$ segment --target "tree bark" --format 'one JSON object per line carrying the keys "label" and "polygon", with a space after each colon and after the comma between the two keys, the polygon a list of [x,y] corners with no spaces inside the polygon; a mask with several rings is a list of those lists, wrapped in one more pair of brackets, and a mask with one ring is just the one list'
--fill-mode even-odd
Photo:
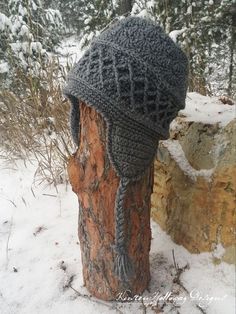
{"label": "tree bark", "polygon": [[82,258],[84,284],[92,295],[103,300],[115,300],[120,293],[128,289],[131,295],[140,294],[147,288],[150,279],[149,262],[149,256],[151,237],[150,220],[151,196],[153,185],[153,164],[142,179],[129,185],[124,205],[127,216],[126,234],[128,235],[127,240],[129,242],[128,249],[129,255],[135,266],[135,275],[128,285],[124,287],[115,276],[113,271],[115,256],[113,248],[115,237],[115,222],[114,209],[116,194],[120,178],[116,174],[109,160],[106,148],[106,125],[104,120],[101,115],[84,103],[80,103],[80,138],[80,145],[77,151],[70,159],[68,166],[68,172],[73,191],[77,194],[79,201],[79,219],[78,234],[80,243]]}

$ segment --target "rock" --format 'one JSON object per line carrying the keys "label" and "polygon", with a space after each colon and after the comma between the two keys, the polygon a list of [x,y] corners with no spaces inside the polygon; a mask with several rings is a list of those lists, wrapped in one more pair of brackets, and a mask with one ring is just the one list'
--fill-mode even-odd
{"label": "rock", "polygon": [[[232,120],[234,116],[227,113],[229,120],[225,119],[226,112],[221,112],[225,122],[216,119],[202,122],[198,118],[195,122],[193,114],[190,118],[188,112],[181,112],[172,125],[169,140],[160,142],[155,163],[154,191],[152,197],[152,217],[171,237],[177,243],[182,245],[193,253],[212,252],[213,261],[217,263],[223,260],[230,263],[235,262],[235,225],[236,195],[236,119]],[[222,246],[221,255],[215,253]],[[199,110],[205,110],[201,105]],[[220,109],[216,105],[216,110]]]}

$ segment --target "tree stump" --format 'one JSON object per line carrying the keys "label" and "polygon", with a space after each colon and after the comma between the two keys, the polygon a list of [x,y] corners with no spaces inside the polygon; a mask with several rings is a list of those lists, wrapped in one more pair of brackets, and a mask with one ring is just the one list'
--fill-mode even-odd
{"label": "tree stump", "polygon": [[115,220],[114,211],[116,194],[120,178],[116,174],[109,160],[106,148],[106,124],[102,116],[83,102],[77,104],[80,106],[80,146],[74,155],[70,158],[68,166],[69,179],[72,186],[73,191],[77,194],[79,202],[79,220],[78,233],[81,250],[83,269],[83,277],[85,286],[92,295],[103,300],[115,300],[120,293],[129,290],[131,295],[140,294],[147,288],[150,279],[149,262],[149,256],[151,237],[150,220],[151,196],[153,185],[153,164],[147,171],[142,179],[129,185],[124,205],[126,216],[126,228],[129,256],[133,261],[135,268],[135,274],[132,280],[124,287],[113,272],[115,256],[113,248],[115,237]]}

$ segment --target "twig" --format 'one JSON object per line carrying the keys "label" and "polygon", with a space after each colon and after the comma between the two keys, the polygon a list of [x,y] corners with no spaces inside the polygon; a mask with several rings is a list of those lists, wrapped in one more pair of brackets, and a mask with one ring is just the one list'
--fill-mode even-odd
{"label": "twig", "polygon": [[48,194],[46,193],[41,194],[45,196],[53,197],[57,198],[57,195]]}
{"label": "twig", "polygon": [[68,286],[70,288],[75,292],[76,292],[76,294],[80,297],[82,297],[86,299],[91,300],[91,297],[93,296],[84,294],[81,293],[73,287],[72,286],[70,283]]}
{"label": "twig", "polygon": [[172,255],[174,263],[175,269],[178,270],[178,268],[176,262],[174,253],[174,249],[172,249]]}
{"label": "twig", "polygon": [[207,314],[207,312],[197,304],[196,303],[196,307],[202,312],[200,313]]}
{"label": "twig", "polygon": [[175,258],[174,249],[172,251],[173,260],[175,269],[176,269],[176,273],[174,279],[173,278],[173,283],[177,283],[179,285],[187,292],[188,292],[181,282],[180,279],[181,274],[187,269],[189,269],[189,265],[188,263],[183,267],[179,267],[179,266],[176,262]]}
{"label": "twig", "polygon": [[[68,282],[63,286],[63,288],[64,290],[69,288],[70,286],[71,288],[71,285],[75,277],[75,275],[71,275],[69,278]],[[65,268],[64,271],[66,270]],[[61,269],[63,269],[62,267]]]}
{"label": "twig", "polygon": [[11,203],[12,203],[12,205],[16,208],[17,207],[15,203],[11,200],[9,199],[5,199],[8,201]]}
{"label": "twig", "polygon": [[77,290],[69,283],[68,286],[69,287],[80,297],[84,298],[88,300],[105,306],[112,310],[116,310],[119,314],[124,314],[121,310],[116,307],[112,306],[111,306],[108,304],[102,301],[96,299],[92,299],[92,296],[91,295],[83,294],[81,293]]}
{"label": "twig", "polygon": [[[173,283],[174,283],[178,284],[189,296],[189,292],[188,290],[184,285],[180,279],[180,277],[185,270],[188,269],[189,269],[189,264],[186,264],[184,267],[180,268],[179,268],[178,264],[177,264],[175,259],[174,250],[172,250],[172,254],[175,268],[176,270],[176,274],[174,280],[173,278]],[[200,311],[202,312],[200,313],[206,314],[206,311],[197,304],[195,304],[196,308]]]}
{"label": "twig", "polygon": [[24,198],[22,197],[24,196],[21,197],[23,202],[26,207],[27,207],[27,204]]}
{"label": "twig", "polygon": [[6,263],[5,268],[7,271],[9,260],[8,252],[9,250],[9,242],[11,234],[13,222],[13,213],[11,217],[10,228],[8,234],[6,246]]}
{"label": "twig", "polygon": [[180,278],[177,283],[185,292],[189,294],[189,292],[180,280]]}
{"label": "twig", "polygon": [[31,191],[34,197],[35,198],[36,198],[35,194],[31,185]]}
{"label": "twig", "polygon": [[146,314],[147,310],[147,308],[144,303],[143,298],[141,304],[142,302],[142,307],[143,311],[142,314]]}

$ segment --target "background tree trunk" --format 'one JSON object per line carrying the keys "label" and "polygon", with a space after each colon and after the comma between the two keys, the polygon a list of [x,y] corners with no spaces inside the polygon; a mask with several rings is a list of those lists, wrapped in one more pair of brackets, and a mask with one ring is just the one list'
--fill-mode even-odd
{"label": "background tree trunk", "polygon": [[233,13],[232,12],[232,17],[231,34],[230,52],[230,58],[229,71],[228,88],[228,95],[231,96],[232,96],[233,92],[233,88],[234,70],[234,65],[235,67],[234,61],[235,57],[234,59],[235,48],[236,36],[235,30],[236,32],[236,8],[233,15]]}
{"label": "background tree trunk", "polygon": [[127,214],[127,231],[129,242],[129,255],[135,266],[135,276],[128,286],[123,287],[114,275],[113,271],[115,255],[113,251],[115,228],[114,206],[117,189],[120,180],[111,165],[106,151],[106,125],[101,115],[84,103],[80,103],[80,123],[81,127],[80,138],[80,146],[76,153],[71,158],[69,162],[68,169],[69,176],[73,191],[78,195],[79,203],[79,225],[78,232],[81,249],[83,268],[83,276],[85,285],[92,295],[104,300],[115,300],[118,294],[126,289],[130,290],[132,294],[140,294],[147,288],[150,277],[149,266],[149,254],[151,237],[150,220],[150,209],[151,205],[150,201],[153,184],[153,166],[148,170],[142,180],[130,184],[127,191],[127,195],[124,206]]}

